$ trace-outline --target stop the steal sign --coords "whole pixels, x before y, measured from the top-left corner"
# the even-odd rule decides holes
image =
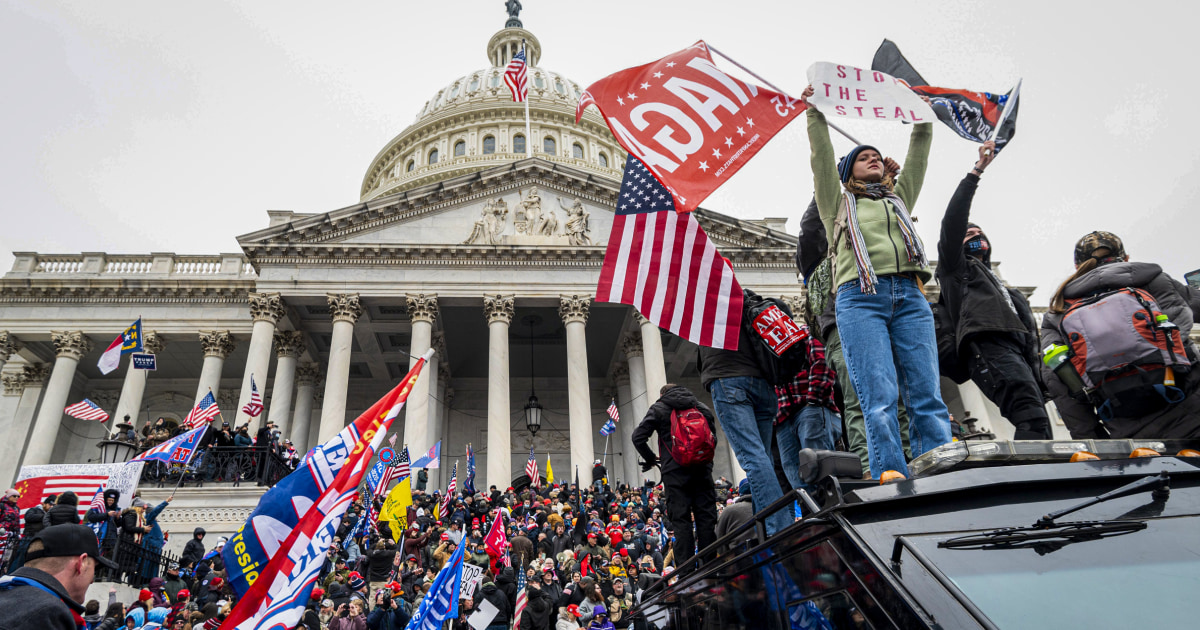
[[[808,69],[807,76],[816,93],[807,100],[824,115],[863,120],[894,121],[916,123],[933,121],[937,118],[932,109],[901,80],[881,72],[828,62],[816,62]]]

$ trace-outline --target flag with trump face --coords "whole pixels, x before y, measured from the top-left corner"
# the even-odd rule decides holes
[[[695,213],[677,214],[670,194],[634,155],[629,155],[596,294],[596,301],[630,304],[654,324],[699,345],[736,350],[742,315],[743,292],[728,261],[721,256],[703,230]]]
[[[702,201],[747,163],[771,138],[806,109],[801,101],[734,78],[715,66],[707,43],[700,41],[690,47],[647,64],[617,72],[590,85],[580,98],[576,111],[577,125],[588,105],[595,105],[621,146],[638,158],[675,198],[674,209],[680,212],[693,212]]]
[[[402,382],[333,438],[317,447],[296,471],[287,476],[264,494],[246,522],[230,539],[222,553],[230,584],[241,598],[221,627],[230,630],[293,628],[299,622],[341,521],[388,430],[403,406],[422,369],[432,355],[432,349],[417,361]]]

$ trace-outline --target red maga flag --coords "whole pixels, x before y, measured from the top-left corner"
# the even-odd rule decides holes
[[[641,160],[673,195],[677,212],[691,212],[760,150],[777,133],[805,109],[805,104],[767,89],[735,79],[714,66],[708,47],[703,41],[649,64],[620,71],[592,84],[580,98],[576,113],[577,125],[588,105],[596,105],[620,145]]]

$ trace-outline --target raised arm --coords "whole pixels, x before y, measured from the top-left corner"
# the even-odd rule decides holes
[[[973,168],[960,183],[949,203],[941,225],[941,232],[938,244],[938,266],[939,274],[957,271],[966,263],[962,245],[968,228],[971,206],[980,176],[995,157],[994,143],[989,141],[979,148],[980,157]]]
[[[923,185],[928,163],[928,157],[931,146],[933,134],[932,123],[920,123],[914,125],[911,134],[908,152],[903,165],[903,170],[898,179],[895,188],[895,192],[904,202],[910,213],[912,213]]]

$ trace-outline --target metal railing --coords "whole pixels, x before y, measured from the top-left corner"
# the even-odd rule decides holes
[[[206,483],[231,483],[236,488],[244,482],[269,487],[274,485],[293,470],[291,462],[277,454],[274,450],[254,447],[210,447],[197,452],[191,463],[185,467],[178,463],[148,462],[142,469],[141,484],[154,484],[158,488],[180,486],[202,487]]]
[[[97,565],[94,582],[121,582],[136,588],[145,587],[153,577],[162,577],[170,565],[178,562],[179,558],[160,549],[150,548],[126,538],[108,537],[100,546],[101,555],[113,561],[118,565],[115,569]]]

